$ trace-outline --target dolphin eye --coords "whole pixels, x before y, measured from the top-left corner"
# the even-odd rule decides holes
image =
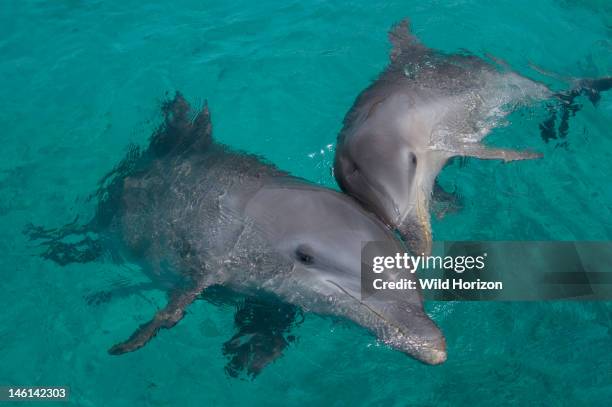
[[[417,158],[415,154],[413,153],[411,153],[411,161],[414,166],[416,166],[417,162]]]
[[[296,249],[295,254],[295,256],[297,260],[303,264],[308,265],[312,264],[314,262],[314,258],[312,254],[311,255],[311,250],[307,246],[301,245]]]

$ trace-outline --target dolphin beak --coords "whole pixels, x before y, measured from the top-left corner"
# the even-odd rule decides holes
[[[397,228],[407,246],[411,253],[418,255],[422,254],[427,255],[431,254],[432,246],[432,236],[431,223],[429,211],[429,195],[418,189],[416,195],[415,209],[404,219]]]
[[[446,342],[443,334],[437,325],[422,309],[420,305],[410,304],[402,302],[391,302],[383,300],[364,304],[376,316],[371,321],[370,328],[374,331],[381,341],[393,348],[416,359],[421,362],[431,365],[436,365],[445,362],[447,358],[447,351]]]
[[[442,336],[438,342],[439,343],[434,344],[433,343],[431,347],[427,347],[427,349],[419,355],[418,359],[423,362],[430,365],[436,365],[444,363],[447,359],[446,341]]]
[[[400,337],[395,345],[391,343],[392,346],[403,351],[418,360],[426,364],[433,365],[443,364],[447,358],[447,350],[445,338],[436,325],[431,321],[429,325],[430,330],[428,335],[423,336],[418,334],[411,338],[404,339]]]

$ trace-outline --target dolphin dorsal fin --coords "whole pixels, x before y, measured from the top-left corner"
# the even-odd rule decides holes
[[[388,38],[392,45],[392,49],[390,53],[390,58],[392,63],[404,63],[413,58],[422,55],[427,52],[427,48],[419,41],[417,37],[412,34],[410,28],[410,23],[408,19],[403,19],[392,27],[388,34]]]
[[[173,98],[162,105],[162,111],[165,119],[152,136],[150,140],[149,151],[155,156],[159,158],[172,154],[181,154],[191,151],[203,151],[212,143],[212,128],[209,109],[206,102],[198,113],[194,114],[189,104],[179,91]]]

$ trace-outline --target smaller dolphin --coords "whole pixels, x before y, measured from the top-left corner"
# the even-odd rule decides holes
[[[251,298],[273,298],[306,311],[346,318],[372,331],[381,341],[426,363],[439,364],[447,358],[445,340],[437,325],[424,313],[420,291],[412,290],[390,293],[384,300],[376,295],[361,298],[361,242],[376,241],[388,242],[386,248],[378,249],[377,256],[391,256],[406,249],[388,227],[346,195],[293,177],[251,155],[235,152],[213,141],[208,108],[194,115],[185,99],[178,95],[164,106],[165,120],[145,150],[135,149],[103,180],[95,218],[85,226],[72,224],[58,230],[29,229],[33,238],[47,238],[45,256],[61,264],[93,260],[121,241],[120,254],[141,263],[153,281],[163,281],[169,293],[167,305],[141,326],[126,340],[111,347],[110,354],[120,354],[141,348],[162,329],[171,328],[183,318],[187,307],[206,291],[219,286]],[[268,330],[255,326],[273,319],[286,328],[296,312],[285,306],[266,306],[261,314],[257,305],[248,309],[238,321],[258,316],[252,324],[242,323],[242,329],[225,347],[224,352],[235,356],[229,369],[234,372],[238,364],[252,356],[257,361],[249,368],[255,373],[282,351],[287,342]],[[244,355],[243,341],[257,338],[250,345],[272,347],[267,351],[255,350],[255,355]],[[266,317],[275,307],[283,315]]]
[[[585,94],[594,104],[599,98],[599,92],[612,87],[612,78],[577,81],[574,90],[563,94],[555,93],[544,85],[513,72],[502,64],[489,62],[476,56],[464,54],[447,54],[426,48],[409,30],[408,20],[404,20],[393,28],[389,35],[392,46],[390,64],[375,82],[360,94],[344,119],[344,126],[338,137],[334,166],[334,175],[341,189],[356,198],[365,207],[375,213],[387,224],[397,229],[413,253],[429,253],[431,249],[430,203],[436,177],[450,158],[458,156],[509,161],[539,158],[541,153],[487,147],[480,142],[506,115],[519,106],[545,99],[556,98],[562,102],[562,121],[559,129],[561,133],[566,128],[570,110],[574,111],[573,98]],[[543,137],[550,137],[554,114],[541,128]]]

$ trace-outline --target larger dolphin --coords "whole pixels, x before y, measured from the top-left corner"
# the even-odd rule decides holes
[[[171,328],[184,317],[186,308],[209,288],[219,285],[254,298],[269,295],[307,311],[346,318],[372,331],[381,341],[426,363],[437,364],[446,360],[445,340],[439,329],[423,310],[421,294],[413,290],[389,295],[383,300],[374,296],[362,299],[360,290],[361,242],[384,241],[389,244],[376,255],[387,256],[406,250],[390,229],[344,194],[317,186],[289,175],[251,155],[235,152],[212,140],[210,117],[207,108],[193,115],[186,101],[179,94],[163,108],[167,118],[145,150],[133,149],[126,159],[110,173],[100,191],[96,218],[83,227],[72,225],[56,231],[30,230],[33,237],[47,237],[45,256],[62,263],[92,260],[111,246],[105,243],[121,242],[122,253],[142,263],[153,280],[163,280],[169,291],[168,304],[137,329],[131,337],[111,348],[109,353],[118,354],[133,351],[143,346],[161,329]],[[66,243],[65,236],[81,234],[84,238],[78,243]],[[99,237],[95,242],[88,232],[96,232]]]
[[[599,97],[599,91],[612,87],[612,78],[577,81],[571,92],[555,93],[544,85],[524,77],[508,69],[505,65],[466,54],[447,54],[427,48],[409,31],[408,21],[404,20],[393,28],[389,35],[392,47],[390,64],[375,82],[361,93],[345,117],[344,126],[339,135],[334,166],[334,174],[341,189],[353,196],[367,208],[378,214],[383,221],[397,229],[414,253],[429,253],[431,249],[430,202],[437,175],[450,158],[460,156],[509,161],[539,158],[540,154],[534,152],[485,147],[480,141],[510,112],[518,106],[553,97],[561,102],[563,112],[560,133],[566,126],[573,99],[584,93],[595,103]],[[543,136],[550,132],[550,121],[542,127]]]

